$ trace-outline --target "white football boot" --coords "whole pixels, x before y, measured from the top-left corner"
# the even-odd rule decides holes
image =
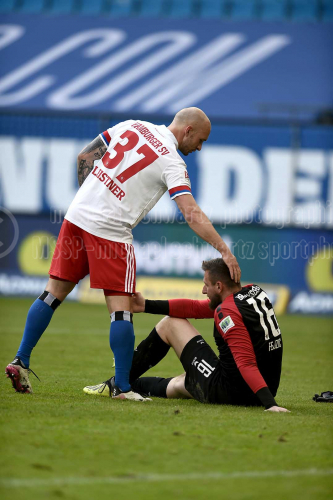
[[[87,394],[92,395],[112,397],[113,399],[117,399],[137,401],[143,402],[146,401],[152,401],[151,399],[143,396],[131,390],[126,392],[121,391],[115,384],[115,377],[113,377],[108,380],[100,384],[93,386],[87,386],[82,390]]]

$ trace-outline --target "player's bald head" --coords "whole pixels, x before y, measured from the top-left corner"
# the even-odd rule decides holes
[[[200,151],[203,143],[208,139],[211,129],[211,124],[209,119],[205,113],[201,109],[194,107],[189,107],[181,110],[176,114],[172,122],[168,127],[175,136],[178,142],[178,148],[186,156],[190,153],[196,150]]]
[[[211,128],[211,124],[209,119],[205,113],[201,109],[194,107],[188,107],[190,108],[185,108],[179,111],[175,116],[173,121],[176,125],[181,126],[187,126],[189,125],[196,129],[201,127],[205,127]]]

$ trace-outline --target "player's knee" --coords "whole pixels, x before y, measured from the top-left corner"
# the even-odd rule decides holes
[[[159,331],[163,330],[168,323],[168,320],[172,319],[168,316],[164,316],[161,321],[156,325],[156,330]]]
[[[166,316],[157,324],[155,328],[158,334],[164,342],[168,343],[167,337],[168,327],[168,320],[172,319],[171,318],[167,316]]]
[[[168,340],[170,336],[171,335],[176,331],[177,331],[182,322],[187,321],[186,319],[173,318],[169,316],[165,316],[156,326],[156,330],[159,335],[165,342],[169,343]]]
[[[66,280],[57,280],[50,278],[47,284],[45,289],[53,295],[62,302],[63,301],[64,301],[68,294],[72,291],[76,284],[68,281]]]

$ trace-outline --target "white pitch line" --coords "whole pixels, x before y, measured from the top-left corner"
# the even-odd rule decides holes
[[[79,329],[76,331],[67,328],[63,328],[59,329],[51,328],[44,334],[47,335],[57,335],[68,334],[77,335],[81,334],[86,335],[109,335],[109,328],[107,327],[104,329],[93,329],[95,328],[87,329]],[[24,330],[13,327],[6,327],[6,332],[13,333],[22,334]],[[150,333],[145,329],[136,328],[134,333],[141,335]]]
[[[265,478],[284,477],[289,478],[305,476],[328,476],[333,475],[333,469],[322,469],[311,468],[313,469],[299,470],[255,471],[243,471],[226,473],[220,472],[177,474],[132,474],[116,477],[93,477],[89,478],[81,477],[69,477],[42,479],[18,479],[12,478],[4,479],[0,479],[0,484],[4,487],[10,488],[68,486],[83,486],[101,484],[124,484],[141,482],[146,483],[179,481],[216,480],[241,479],[256,479]]]

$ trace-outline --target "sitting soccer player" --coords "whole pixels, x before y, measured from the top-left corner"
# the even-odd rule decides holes
[[[139,344],[134,353],[130,377],[130,381],[134,390],[139,393],[163,398],[193,398],[203,403],[264,406],[268,410],[274,412],[288,412],[285,408],[279,407],[274,398],[279,385],[282,359],[282,338],[272,305],[266,293],[257,285],[247,285],[243,287],[232,280],[228,268],[222,258],[202,262],[202,268],[205,272],[203,292],[209,300],[178,299],[161,301],[146,300],[138,293],[133,300],[133,311],[167,315],[157,325],[146,339]],[[172,378],[146,377],[138,378],[163,358],[172,346],[185,369],[185,374]],[[219,358],[194,327],[185,318],[214,318],[214,338],[219,351]],[[85,387],[84,392],[88,394],[111,396],[111,379],[99,385]]]

